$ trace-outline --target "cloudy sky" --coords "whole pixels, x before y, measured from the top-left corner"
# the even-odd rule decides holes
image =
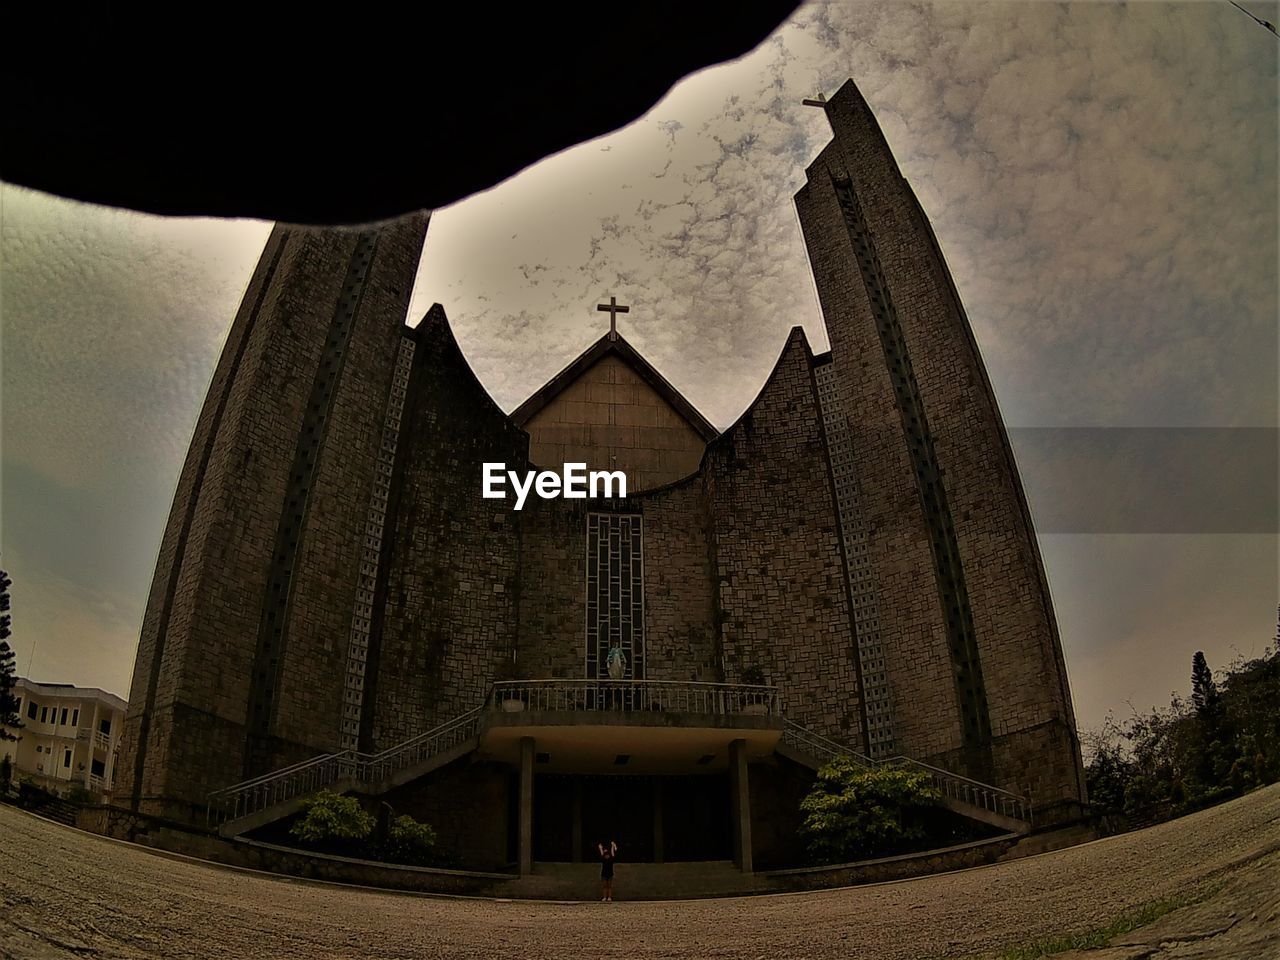
[[[414,295],[411,322],[441,301],[476,372],[503,407],[514,407],[605,329],[594,304],[612,294],[633,307],[619,327],[715,424],[728,425],[757,392],[791,325],[803,324],[816,350],[827,345],[791,198],[829,133],[823,114],[799,101],[856,79],[933,223],[971,319],[1022,464],[1049,574],[1082,727],[1158,702],[1187,686],[1192,652],[1204,648],[1212,666],[1261,651],[1275,633],[1278,579],[1274,457],[1277,420],[1277,39],[1228,4],[840,3],[808,5],[750,56],[688,78],[631,127],[548,159],[500,186],[434,214]],[[186,446],[220,346],[270,225],[251,221],[170,220],[78,204],[8,186],[0,189],[3,463],[1,563],[11,572],[20,673],[126,693],[155,555]],[[1122,494],[1092,516],[1101,448]],[[1247,5],[1275,23],[1276,3]]]

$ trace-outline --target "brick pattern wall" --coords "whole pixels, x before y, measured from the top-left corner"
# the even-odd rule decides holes
[[[164,766],[148,753],[167,751],[170,723],[155,724],[155,707],[166,650],[165,640],[202,484],[206,482],[213,445],[219,433],[230,392],[283,253],[289,231],[277,226],[269,237],[245,293],[214,372],[206,398],[197,419],[161,543],[139,641],[119,757],[117,792],[136,806],[145,799],[153,804],[162,791]]]
[[[716,573],[711,548],[710,515],[701,478],[697,478],[643,498],[639,504],[644,519],[645,541],[648,560],[645,573],[646,673],[648,679],[714,682],[722,682],[716,608]]]
[[[162,781],[158,793],[198,803],[212,790],[244,777],[246,723],[258,629],[274,542],[297,435],[354,238],[334,232],[294,231],[290,235],[230,393],[200,491],[166,636],[166,655],[160,670],[156,721],[163,719],[169,734],[168,749],[155,757]]]
[[[709,446],[704,476],[712,509],[721,643],[726,681],[737,682],[745,668],[757,665],[781,690],[789,717],[820,733],[837,738],[860,751],[865,751],[856,653],[847,596],[847,584],[810,352],[801,329],[795,328],[764,388],[742,419]]]
[[[644,545],[644,675],[645,679],[720,681],[714,578],[708,535],[709,518],[701,480],[697,478],[641,497],[609,501],[608,510],[641,517]],[[520,633],[517,666],[522,679],[584,678],[588,670],[587,651],[592,636],[587,615],[587,517],[602,510],[601,501],[529,500],[521,514],[521,552]]]
[[[481,498],[483,462],[505,462],[512,471],[527,469],[527,438],[494,404],[470,370],[449,329],[442,307],[435,305],[415,332],[417,343],[405,411],[386,534],[389,545],[386,580],[375,605],[375,620],[368,672],[377,675],[368,731],[371,748],[383,749],[480,705],[501,662],[512,657],[516,641],[519,540],[518,517],[511,502]]]
[[[298,570],[294,574],[288,608],[289,620],[272,723],[268,769],[339,748],[348,639],[362,556],[361,530],[374,489],[380,451],[374,443],[379,436],[426,226],[426,215],[405,218],[380,228],[353,317],[350,337],[333,390],[332,405],[325,423],[302,533]],[[344,312],[339,304],[334,317]]]
[[[841,216],[832,178],[847,179],[865,220],[911,361],[954,531],[957,552],[964,574],[991,729],[989,749],[996,782],[1046,801],[1083,797],[1078,748],[1061,648],[1026,503],[994,397],[972,333],[926,217],[900,172],[864,100],[850,81],[826,108],[836,137],[809,169],[809,182],[796,199],[832,344],[833,359],[852,414],[872,420],[867,433],[881,433],[886,454],[892,433],[886,413],[893,393],[874,341],[874,318],[849,239],[841,236]],[[946,635],[934,610],[890,623],[885,635],[901,728],[908,709],[947,740],[958,739],[956,704],[915,702],[913,677],[925,675],[936,692],[948,653],[937,640]],[[863,490],[916,484],[901,455],[883,460],[870,444],[862,461]],[[899,731],[904,751],[922,756],[952,757],[957,746],[913,725]],[[902,501],[898,526],[910,529],[916,561],[925,556],[927,530],[918,507]],[[897,593],[890,557],[902,556],[886,536],[876,536],[872,547],[887,590]],[[923,663],[900,664],[920,640],[921,626],[931,638]],[[938,607],[936,591],[913,589],[910,594],[928,597]],[[1058,727],[1056,739],[1038,733],[1046,723]],[[904,446],[899,426],[896,444]]]
[[[431,825],[437,832],[437,849],[468,870],[504,870],[511,862],[511,824],[514,811],[509,808],[514,787],[514,772],[509,765],[487,762],[473,763],[471,758],[463,758],[385,795],[379,801],[389,803],[396,815],[407,815]]]
[[[184,540],[176,565],[163,545],[156,584],[175,572],[171,593],[154,589],[136,673],[155,689],[141,774],[131,786],[142,805],[184,812],[201,807],[208,792],[243,776],[251,678],[273,547],[294,453],[356,235],[346,230],[298,230],[274,232],[244,299],[199,420],[192,455],[201,448],[198,484],[181,482],[164,544]],[[356,316],[357,328],[395,330],[401,325],[426,221],[425,215],[388,226],[373,265],[375,292],[366,296]],[[320,744],[299,737],[292,748],[275,751],[281,757],[330,748],[337,736],[337,696],[320,704],[312,696],[310,680],[291,676],[287,655],[279,675],[281,702],[290,702],[290,682],[305,693],[308,703],[293,702],[283,711]],[[307,537],[320,548],[328,534],[341,543],[348,540],[340,507],[349,492],[328,498],[323,487],[345,488],[351,478],[326,477],[323,449]],[[297,654],[301,666],[315,663],[314,634],[300,627]],[[333,570],[304,556],[301,562],[335,594]],[[349,383],[378,375],[350,357],[342,378]],[[295,596],[306,576],[296,583],[294,601],[302,612],[312,608],[306,596]],[[314,733],[316,716],[326,716],[324,735]],[[328,446],[352,443],[349,434]],[[349,596],[340,615],[350,616]],[[126,727],[142,731],[137,719]],[[334,598],[319,601],[336,609]]]
[[[990,775],[990,724],[965,575],[960,560],[954,525],[930,427],[899,318],[893,293],[889,290],[874,237],[870,233],[856,195],[848,178],[834,178],[836,195],[870,303],[891,380],[929,537],[959,702],[962,740],[968,755],[968,770],[986,780]]]
[[[520,556],[521,586],[519,601],[519,647],[515,666],[520,679],[583,678],[585,674],[587,513],[600,509],[594,500],[545,500],[530,498],[518,516],[521,530]]]
[[[932,553],[891,383],[873,317],[830,178],[826,174],[827,163],[840,160],[830,145],[810,169],[815,173],[795,199],[832,348],[832,368],[846,410],[850,441],[859,454],[848,466],[850,480],[862,494],[861,511],[869,533],[866,558],[879,591],[879,622],[886,659],[886,672],[896,710],[894,732],[898,752],[922,759],[961,747],[956,695],[945,626],[937,594]]]
[[[861,504],[862,495],[856,484],[854,462],[858,454],[851,443],[848,407],[842,402],[834,366],[828,358],[814,368],[836,498],[839,527],[844,549],[861,675],[869,755],[877,759],[892,756],[896,753],[893,729],[893,699],[886,666],[886,657],[880,629],[880,591],[868,556],[870,535]]]

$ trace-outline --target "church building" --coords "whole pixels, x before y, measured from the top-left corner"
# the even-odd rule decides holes
[[[468,365],[438,304],[412,329],[405,316],[429,217],[422,214],[363,231],[275,227],[245,294],[202,407],[166,527],[140,640],[118,774],[133,809],[237,834],[273,823],[322,787],[377,798],[430,823],[469,868],[532,872],[536,863],[587,860],[597,839],[615,837],[629,860],[730,860],[744,871],[796,862],[798,805],[820,764],[840,754],[866,765],[901,763],[929,773],[955,812],[1016,832],[1077,817],[1085,798],[1080,752],[1057,627],[1025,497],[986,371],[933,231],[852,81],[822,105],[835,132],[795,198],[832,349],[816,356],[797,325],[745,413],[719,431],[615,329],[624,306],[609,298],[610,330],[510,415],[495,404]],[[560,472],[566,463],[626,475],[626,496],[495,498],[483,496],[484,466]]]

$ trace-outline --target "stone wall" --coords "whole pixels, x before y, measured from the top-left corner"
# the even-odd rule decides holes
[[[139,844],[163,855],[174,854],[249,869],[330,882],[430,893],[458,895],[496,895],[504,893],[512,878],[509,874],[405,866],[309,852],[273,844],[241,839],[226,839],[210,833],[195,831],[180,823],[143,815],[115,807],[97,807],[81,809],[77,817],[77,828],[116,839]]]
[[[805,845],[799,833],[804,817],[800,810],[800,803],[809,792],[817,778],[814,771],[775,754],[768,762],[752,763],[749,767],[748,780],[750,795],[752,830],[753,862],[756,870],[766,870],[806,863]]]
[[[645,582],[646,678],[656,680],[722,682],[717,624],[716,574],[711,546],[711,516],[702,482],[696,478],[644,498],[638,505],[643,517],[646,558]]]
[[[1019,837],[1007,835],[988,840],[981,840],[938,850],[840,865],[766,871],[758,874],[762,889],[776,891],[820,889],[886,882],[986,865],[1008,857],[1019,843]]]
[[[360,446],[361,411],[348,409],[357,396],[384,389],[380,352],[402,324],[426,216],[403,219],[372,236],[341,230],[276,230],[268,243],[229,338],[200,418],[164,539],[135,669],[135,689],[147,691],[127,722],[122,788],[144,809],[178,812],[201,807],[208,791],[241,780],[251,765],[247,751],[252,741],[264,746],[258,761],[268,766],[325,749],[338,733],[331,702],[340,694],[341,680],[311,674],[327,640],[322,624],[350,617],[352,597],[340,579],[346,568],[348,508],[343,491],[358,483],[368,455],[344,456],[341,447]],[[295,524],[288,551],[314,551],[278,596],[270,590],[282,526]],[[325,380],[344,399],[335,416],[314,423],[316,384]],[[360,263],[362,294],[343,301],[362,238],[369,255]],[[355,359],[335,355],[332,335],[340,325],[355,343]],[[281,622],[285,630],[267,646],[271,626]],[[297,463],[305,452],[308,465],[300,485]]]
[[[176,681],[181,669],[176,641],[172,647],[167,643],[174,606],[190,603],[191,573],[188,569],[186,588],[179,598],[178,587],[188,549],[202,489],[214,491],[210,500],[216,500],[220,477],[209,473],[214,444],[220,437],[233,385],[237,382],[251,339],[256,348],[250,363],[258,362],[263,337],[257,328],[268,293],[273,287],[289,235],[287,230],[277,226],[270,235],[229,332],[196,423],[162,539],[136,655],[118,767],[117,791],[135,804],[159,802],[167,787],[167,762],[174,723],[172,715]],[[232,749],[230,764],[234,767],[243,744],[228,742],[222,745]],[[167,673],[163,687],[164,712],[157,717],[157,701],[162,692],[161,668]],[[199,565],[199,551],[193,551],[192,565]],[[230,722],[239,729],[243,716]]]
[[[345,666],[356,598],[363,537],[378,460],[378,448],[395,362],[422,243],[425,218],[408,218],[381,230],[333,391],[306,509],[305,526],[291,586],[288,632],[273,705],[272,736],[286,746],[270,767],[339,748]]]
[[[521,589],[519,599],[519,640],[515,671],[520,679],[583,678],[585,674],[586,523],[590,500],[543,500],[531,496],[520,513],[511,515],[519,520],[521,534],[520,551]],[[509,500],[503,509],[511,510]]]
[[[467,756],[378,798],[390,804],[396,815],[407,815],[431,825],[436,831],[438,849],[469,869],[486,870],[505,870],[514,860],[511,849],[513,816],[512,804],[516,771],[508,764],[475,761]]]
[[[913,757],[935,756],[961,746],[958,702],[930,542],[892,388],[868,300],[827,171],[827,164],[840,158],[830,145],[810,168],[810,180],[795,198],[829,336],[840,397],[847,406],[850,442],[857,454],[849,468],[867,528],[867,559],[879,591],[878,613],[888,683],[894,705],[894,738],[898,751]]]
[[[385,578],[375,601],[376,620],[369,646],[370,747],[381,750],[480,705],[502,661],[510,658],[515,647],[520,515],[512,510],[512,501],[482,499],[482,462],[505,462],[512,470],[526,470],[527,436],[510,422],[479,384],[454,340],[442,308],[435,305],[416,331],[417,345],[405,409],[386,528]]]
[[[1060,643],[1026,505],[995,399],[968,323],[924,213],[902,176],[864,100],[850,81],[826,108],[836,137],[809,168],[808,182],[795,197],[856,445],[860,452],[857,479],[872,527],[871,556],[882,591],[882,628],[894,701],[898,748],[910,755],[941,760],[1043,801],[1083,798],[1083,778]],[[909,360],[909,369],[889,368],[876,326],[882,305],[868,291],[834,187],[844,179],[856,197]],[[911,378],[918,392],[951,533],[944,535],[927,520],[922,491],[890,376]],[[942,609],[935,544],[952,536],[967,610]],[[970,616],[981,688],[976,699],[956,681],[962,651],[949,623]],[[967,722],[981,710],[988,717],[979,755],[963,746],[974,741]],[[1056,738],[1033,733],[1047,723],[1058,727]]]
[[[703,476],[713,519],[713,547],[718,585],[719,626],[726,681],[737,682],[747,667],[762,667],[766,680],[780,688],[788,717],[819,733],[837,738],[860,752],[865,751],[855,646],[849,611],[846,576],[835,515],[834,498],[812,368],[812,357],[801,328],[795,328],[760,394],[740,420],[709,446]]]

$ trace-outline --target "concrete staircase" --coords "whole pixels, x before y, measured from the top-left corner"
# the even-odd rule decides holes
[[[322,790],[378,795],[417,778],[469,753],[478,746],[481,730],[482,708],[477,708],[378,754],[367,754],[351,751],[323,755],[217,791],[210,795],[207,807],[207,823],[225,837],[237,836],[296,812],[309,797]]]
[[[81,809],[78,805],[57,797],[53,797],[37,805],[28,808],[29,811],[47,819],[69,826],[75,826],[77,812]]]
[[[749,894],[761,887],[752,875],[744,874],[730,861],[703,861],[698,862],[646,863],[617,862],[615,869],[615,899],[619,901],[692,898]],[[522,898],[579,901],[599,901],[601,897],[600,865],[596,863],[558,863],[536,862],[532,874],[516,879],[505,885],[510,896]]]
[[[309,797],[322,790],[377,795],[415,779],[476,749],[484,730],[486,706],[481,706],[378,754],[364,754],[353,751],[326,754],[211,793],[207,808],[207,823],[225,837],[240,835],[298,811]],[[903,756],[881,761],[862,756],[844,745],[787,720],[775,749],[781,755],[815,770],[839,756],[871,769],[881,766],[905,767],[926,774],[942,794],[944,806],[954,812],[1011,833],[1025,834],[1032,828],[1030,802],[1016,794]],[[741,688],[753,692],[765,688]],[[732,688],[728,685],[701,685]],[[722,703],[725,692],[718,691]]]

